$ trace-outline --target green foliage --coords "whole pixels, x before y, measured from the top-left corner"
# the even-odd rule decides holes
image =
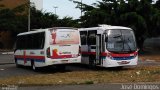
[[[94,84],[94,81],[88,80],[90,81],[85,81],[84,84]]]
[[[26,20],[27,22],[26,16],[22,15],[17,17],[16,15],[12,10],[8,9],[4,9],[0,10],[0,19],[1,17],[0,22],[0,31],[4,30],[7,31],[12,31],[14,36],[15,34],[20,32],[24,32],[26,30],[25,26],[26,28],[25,24],[26,26]]]
[[[23,4],[19,6],[18,6],[12,10],[16,13],[23,13],[26,9],[27,8],[28,8],[27,4]]]
[[[160,36],[160,0],[156,0],[158,1],[156,3],[152,3],[153,0],[107,0],[97,1],[97,4],[89,5],[73,0],[70,0],[77,4],[77,8],[81,9],[84,14],[80,18],[75,20],[71,17],[65,17],[62,19],[58,19],[60,18],[56,15],[51,13],[43,12],[39,10],[36,10],[34,6],[30,6],[31,14],[31,29],[35,29],[53,27],[89,27],[96,26],[99,24],[104,24],[115,25],[131,27],[135,32],[138,44],[140,48],[142,48],[145,38],[150,37]],[[0,30],[8,30],[13,32],[14,36],[19,33],[28,31],[28,3],[21,5],[13,9],[8,9],[4,8],[4,5],[0,5]]]
[[[44,28],[52,27],[54,24],[56,27],[57,24],[58,16],[55,15],[50,13],[46,13],[39,10],[36,10],[35,7],[31,7],[31,29],[35,29]]]
[[[159,0],[155,3],[152,3],[153,0],[106,0],[98,1],[98,4],[94,4],[94,7],[92,4],[92,6],[84,4],[81,4],[81,2],[79,2],[72,0],[73,2],[77,4],[77,8],[81,9],[84,13],[84,14],[81,18],[81,24],[83,27],[87,27],[96,26],[99,24],[106,24],[124,26],[131,27],[135,32],[135,33],[137,40],[138,45],[141,49],[143,47],[143,43],[144,41],[147,37],[151,37],[160,36],[160,0]],[[92,9],[89,8],[92,7]],[[82,7],[84,8],[81,8]]]
[[[13,36],[14,39],[15,37],[18,33],[27,31],[27,26],[26,26],[28,22],[27,18],[26,18],[27,16],[24,11],[25,11],[26,5],[27,4],[22,4],[24,5],[21,5],[17,7],[12,9],[8,9],[5,7],[0,8],[0,19],[1,17],[0,22],[0,31],[11,31]]]
[[[71,17],[67,17],[67,16],[59,20],[59,26],[68,27],[80,27],[77,20],[73,20],[73,18]]]
[[[47,28],[52,27],[79,27],[78,21],[77,20],[73,20],[73,18],[71,17],[65,17],[61,19],[59,19],[57,15],[50,13],[43,12],[39,10],[36,10],[35,7],[31,7],[31,29]]]
[[[27,32],[28,30],[28,13],[29,15],[28,10],[29,12],[28,7],[28,3],[21,5],[13,9],[1,8],[0,9],[0,31],[4,30],[7,31],[12,31],[14,37],[19,33],[23,32]],[[63,19],[59,19],[57,15],[51,13],[43,12],[39,10],[35,10],[37,9],[33,6],[31,6],[30,9],[30,13],[31,19],[30,28],[33,29],[45,28],[56,27],[65,27],[63,26],[70,27],[79,27],[78,20],[74,20],[70,17],[64,17]]]

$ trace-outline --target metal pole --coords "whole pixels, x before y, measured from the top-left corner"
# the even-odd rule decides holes
[[[82,0],[81,1],[81,18],[82,16]]]
[[[55,6],[53,7],[55,11],[55,16],[56,14],[56,9],[59,7]]]
[[[29,3],[28,7],[29,5],[28,10],[28,31],[30,31],[30,15],[31,17],[30,13],[31,9],[30,11],[30,0],[29,1],[28,5]]]

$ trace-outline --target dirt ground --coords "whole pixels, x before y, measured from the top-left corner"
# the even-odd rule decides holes
[[[140,51],[139,54],[139,59],[142,60],[151,60],[160,62],[160,48],[146,47],[144,47],[143,51]]]

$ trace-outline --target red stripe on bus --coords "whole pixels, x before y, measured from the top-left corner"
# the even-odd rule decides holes
[[[110,53],[103,52],[102,51],[101,56],[105,56],[109,55],[113,57],[125,57],[134,56],[138,54],[138,52],[129,53],[125,54],[120,54],[119,52],[119,54],[108,52]],[[91,55],[96,55],[96,52],[82,52],[82,54]]]
[[[45,56],[25,56],[25,58],[31,58],[36,59],[45,60]],[[16,58],[24,58],[24,55],[15,55]]]
[[[102,52],[101,55],[102,56],[106,56],[109,55],[105,52]]]
[[[110,53],[109,54],[110,56],[115,57],[126,57],[135,56],[139,53],[138,52],[134,52],[132,53],[122,54]]]
[[[72,55],[62,55],[54,56],[55,55],[51,56],[52,59],[56,59],[63,58],[72,58]]]
[[[57,54],[57,49],[53,49],[55,50],[52,50],[52,54],[51,58],[53,59],[66,58],[73,58],[73,55],[70,54],[66,55],[61,55]],[[79,54],[75,55],[78,56],[78,55]]]

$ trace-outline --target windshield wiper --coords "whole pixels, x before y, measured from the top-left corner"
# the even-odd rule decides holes
[[[124,40],[122,35],[122,31],[121,34],[118,34],[113,37],[114,38],[120,38],[123,45],[122,49],[121,50],[122,53],[124,49]]]
[[[128,47],[130,52],[132,52],[132,50],[129,44],[128,43],[127,41],[126,43]],[[126,39],[130,42],[131,42],[129,38]],[[125,36],[124,35],[124,37],[125,37]]]

